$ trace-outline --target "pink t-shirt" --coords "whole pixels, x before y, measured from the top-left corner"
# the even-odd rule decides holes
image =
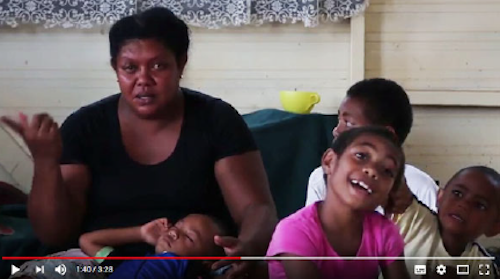
[[[339,257],[330,245],[322,229],[318,214],[318,202],[302,209],[280,221],[274,233],[266,256],[277,256],[283,253],[287,253],[302,256],[312,256]],[[364,219],[362,241],[356,256],[365,257],[397,257],[402,255],[404,250],[404,243],[395,224],[378,213],[374,212],[367,212]],[[379,266],[386,266],[394,260],[314,260],[323,278],[377,278],[379,271]],[[269,273],[271,279],[287,279],[284,268],[280,261],[269,261]]]

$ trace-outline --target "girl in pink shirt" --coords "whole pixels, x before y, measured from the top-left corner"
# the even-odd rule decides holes
[[[267,254],[269,256],[292,257],[403,257],[404,243],[397,227],[389,220],[373,210],[378,206],[385,203],[393,186],[401,183],[405,160],[402,149],[390,131],[382,127],[363,127],[349,130],[340,135],[323,155],[322,164],[325,174],[327,189],[326,199],[306,207],[282,220],[278,225],[273,235]],[[269,273],[271,279],[295,279],[344,278],[348,279],[377,278],[380,270],[385,278],[409,278],[404,261],[391,259],[355,260],[297,260],[269,261]]]

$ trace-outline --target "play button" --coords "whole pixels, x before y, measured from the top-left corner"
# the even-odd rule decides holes
[[[18,272],[19,270],[20,272],[20,268],[17,267],[13,265],[11,265],[11,275],[12,275]]]

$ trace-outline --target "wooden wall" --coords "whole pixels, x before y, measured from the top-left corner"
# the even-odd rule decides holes
[[[409,162],[423,169],[443,184],[460,168],[481,163],[500,170],[500,2],[496,0],[372,0],[366,14],[365,77],[388,77],[399,82],[407,89],[415,108],[415,124],[405,146]],[[253,27],[216,30],[194,29],[192,35],[193,45],[187,70],[183,84],[222,98],[230,102],[242,113],[264,108],[280,108],[278,92],[282,90],[308,90],[320,92],[322,100],[313,111],[333,114],[350,83],[351,59],[350,28],[348,23],[323,25],[319,28],[308,29],[298,25],[268,25],[257,28]],[[118,91],[116,81],[108,63],[108,44],[105,30],[48,30],[37,28],[10,29],[3,27],[0,31],[0,114],[14,115],[21,110],[29,114],[46,110],[61,122],[73,109]],[[0,162],[27,193],[30,188],[32,165],[26,153],[4,130],[0,129]],[[428,106],[436,104],[461,105],[457,106]]]
[[[323,101],[314,109],[319,112],[331,113],[336,111],[336,107],[349,84],[350,66],[350,28],[348,23],[326,25],[313,29],[306,29],[301,25],[268,25],[258,28],[245,28],[214,30],[193,29],[189,62],[182,83],[186,86],[219,97],[233,104],[242,114],[264,108],[280,108],[279,90],[309,90],[319,92]],[[31,115],[36,112],[48,112],[61,123],[74,109],[119,91],[115,77],[109,65],[107,34],[105,30],[46,30],[41,28],[25,27],[20,29],[0,28],[0,52],[8,55],[0,55],[0,114],[14,116],[21,111]],[[22,143],[13,141],[13,137],[0,128],[0,161],[18,182],[24,191],[29,191],[32,173],[31,161],[22,148]]]

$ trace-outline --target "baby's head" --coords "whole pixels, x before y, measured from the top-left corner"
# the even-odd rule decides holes
[[[482,166],[474,166],[465,168],[456,173],[445,186],[445,188],[440,190],[438,196],[438,214],[442,232],[448,235],[453,235],[467,242],[473,241],[482,235],[493,236],[500,233],[500,174],[494,170],[490,168]]]
[[[367,127],[354,128],[344,132],[332,142],[332,146],[323,154],[322,165],[326,178],[328,192],[326,200],[333,198],[355,210],[373,210],[378,206],[385,203],[393,186],[401,183],[404,169],[405,157],[400,145],[391,131],[383,127],[365,126]]]
[[[215,244],[214,239],[214,235],[227,235],[227,227],[218,220],[208,215],[196,214],[190,214],[169,227],[158,240],[155,248],[156,253],[171,252],[179,256],[220,256],[224,254],[223,249]]]
[[[339,120],[337,125],[333,131],[334,137],[337,137],[343,132],[352,128],[370,125],[386,127],[396,135],[400,144],[404,142],[411,129],[413,121],[413,117],[412,108],[408,97],[403,88],[393,81],[380,78],[362,80],[350,87],[339,108],[338,116]]]

